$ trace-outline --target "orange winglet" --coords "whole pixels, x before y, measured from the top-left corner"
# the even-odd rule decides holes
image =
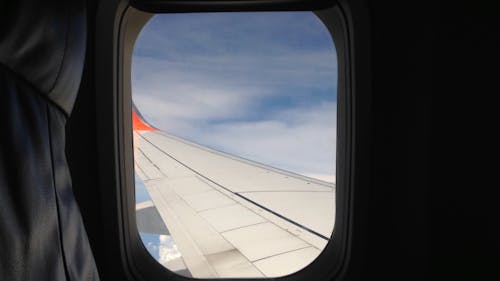
[[[141,119],[136,112],[135,109],[132,109],[132,114],[133,130],[136,131],[140,130],[145,131],[156,131],[157,129],[151,126]]]

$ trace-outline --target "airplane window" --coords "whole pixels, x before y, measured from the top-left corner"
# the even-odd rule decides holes
[[[142,30],[135,44],[132,60],[132,83],[134,151],[137,225],[145,247],[156,260],[170,270],[184,276],[199,278],[256,278],[284,276],[298,271],[314,261],[331,239],[335,215],[335,183],[337,103],[337,57],[333,40],[323,23],[311,12],[240,12],[236,13],[192,13],[155,15]]]

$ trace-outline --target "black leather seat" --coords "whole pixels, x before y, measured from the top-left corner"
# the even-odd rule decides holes
[[[72,192],[71,181],[65,154],[65,123],[75,100],[81,77],[84,62],[86,38],[86,24],[85,1],[0,0],[0,204],[0,280],[10,281],[43,280],[99,280],[96,267],[78,207]]]

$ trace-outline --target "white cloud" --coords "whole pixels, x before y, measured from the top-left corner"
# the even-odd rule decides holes
[[[211,114],[196,112],[196,107],[187,106],[183,108],[180,104],[171,104],[164,108],[179,107],[168,114],[168,110],[155,111],[165,101],[152,99],[147,102],[138,102],[140,110],[149,113],[145,116],[152,116],[150,121],[156,126],[168,132],[207,146],[235,155],[300,174],[330,181],[335,174],[336,136],[336,102],[324,102],[318,105],[299,108],[288,109],[276,112],[269,120],[247,121],[232,121],[219,124],[204,124],[204,119]],[[193,112],[193,116],[173,116],[178,109]],[[244,111],[244,103],[232,109]],[[200,111],[206,110],[200,107]]]
[[[170,261],[181,257],[181,254],[178,249],[173,239],[170,235],[159,235],[159,246],[158,244],[159,252],[159,257],[158,261],[162,264],[164,264]]]
[[[230,122],[205,128],[199,128],[195,134],[187,137],[216,149],[279,168],[320,179],[330,178],[335,175],[336,135],[336,103],[325,103],[318,106],[291,110],[276,114],[276,119],[252,122]]]
[[[280,87],[304,87],[315,88],[328,86],[332,88],[336,87],[336,79],[337,74],[336,65],[335,53],[331,51],[322,51],[313,53],[304,51],[291,51],[287,50],[277,55],[265,54],[249,54],[241,55],[229,53],[216,55],[212,54],[194,54],[187,59],[134,56],[132,68],[133,81],[132,85],[133,89],[140,89],[146,91],[154,90],[156,84],[168,89],[175,88],[179,85],[199,85],[200,87],[219,90],[222,81],[224,81],[224,89],[233,90],[244,88],[251,93],[263,96],[271,94],[280,94],[270,90]]]

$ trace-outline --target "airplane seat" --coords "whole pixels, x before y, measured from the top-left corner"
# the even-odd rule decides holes
[[[65,124],[74,103],[81,78],[85,56],[86,34],[86,23],[85,0],[57,1],[20,0],[16,1],[0,0],[0,208],[0,280],[19,281],[42,280],[99,281],[96,266],[78,206],[73,194],[65,153]]]

